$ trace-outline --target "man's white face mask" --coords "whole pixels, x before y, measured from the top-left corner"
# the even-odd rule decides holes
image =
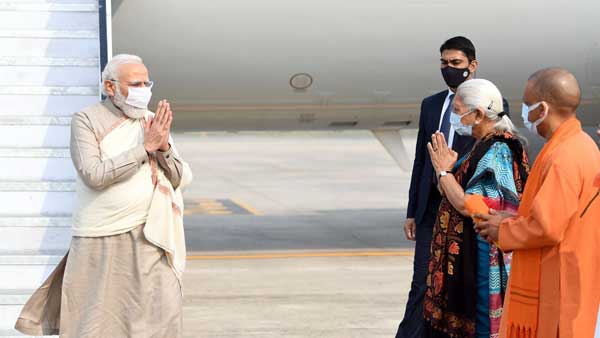
[[[128,87],[128,97],[124,96],[119,89],[119,85],[118,81],[113,81],[116,83],[115,94],[113,98],[113,103],[122,110],[125,115],[133,119],[139,119],[143,117],[148,110],[148,103],[150,102],[152,95],[151,89],[153,85],[153,82],[147,82],[144,87]]]

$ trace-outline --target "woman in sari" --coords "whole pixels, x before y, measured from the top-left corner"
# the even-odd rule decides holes
[[[528,172],[528,160],[523,145],[511,120],[503,110],[502,94],[491,81],[480,79],[465,81],[457,90],[451,118],[452,127],[461,135],[472,135],[477,141],[470,153],[458,160],[456,152],[449,148],[442,133],[434,134],[428,147],[443,197],[434,228],[433,233],[424,309],[427,328],[426,334],[429,338],[458,337],[497,338],[510,265],[510,255],[504,253],[495,245],[490,245],[475,233],[473,221],[465,207],[465,200],[472,195],[481,195],[489,208],[511,212],[517,210]]]

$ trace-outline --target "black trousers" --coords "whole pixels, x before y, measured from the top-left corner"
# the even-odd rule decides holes
[[[441,198],[439,193],[435,187],[430,193],[428,206],[422,221],[416,225],[416,239],[412,281],[407,303],[404,317],[399,326],[396,336],[396,338],[422,338],[426,337],[424,327],[424,313],[423,308],[424,298],[426,291],[426,277],[427,277],[433,228],[437,215]]]

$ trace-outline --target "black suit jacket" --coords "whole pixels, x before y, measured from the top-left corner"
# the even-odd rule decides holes
[[[422,101],[414,163],[412,173],[409,195],[409,201],[407,209],[407,218],[415,218],[417,225],[421,223],[430,202],[430,193],[433,186],[434,171],[426,144],[431,140],[431,135],[438,130],[440,122],[442,108],[448,93],[448,89],[426,98]],[[472,137],[455,134],[452,148],[459,154],[459,158],[471,150],[475,141]],[[503,98],[504,109],[508,114],[508,103]]]

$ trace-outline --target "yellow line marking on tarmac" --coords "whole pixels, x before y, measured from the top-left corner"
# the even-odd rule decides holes
[[[261,216],[264,215],[254,208],[245,203],[238,200],[230,199],[224,199],[224,200],[200,198],[201,199],[195,199],[187,200],[186,203],[185,215],[193,215],[197,214],[204,215],[238,215],[249,214],[257,216]]]
[[[229,215],[233,214],[230,210],[224,209],[214,209],[210,210],[204,209],[200,208],[202,209],[190,209],[192,210],[186,209],[184,212],[185,215],[194,215],[198,214],[205,215]]]
[[[229,209],[223,206],[214,206],[212,207],[201,207],[198,209],[202,210],[213,211],[211,210],[220,211],[225,211],[229,210]]]
[[[224,207],[224,205],[220,202],[215,201],[211,202],[198,202],[197,205],[206,206],[211,206]]]
[[[235,199],[230,199],[231,201],[247,211],[253,215],[257,216],[261,216],[262,214],[257,210],[251,207],[247,204],[239,200]]]
[[[222,204],[206,204],[203,203],[196,205],[201,208],[212,209],[226,209],[226,207]]]
[[[331,257],[389,257],[396,256],[411,257],[414,255],[414,251],[406,250],[400,251],[384,251],[356,252],[351,251],[347,252],[320,252],[298,253],[280,253],[258,254],[234,255],[191,255],[187,256],[187,260],[226,260],[249,259],[279,259],[296,258]]]
[[[198,205],[197,208],[204,210],[226,210],[228,209],[224,206],[220,205]]]

